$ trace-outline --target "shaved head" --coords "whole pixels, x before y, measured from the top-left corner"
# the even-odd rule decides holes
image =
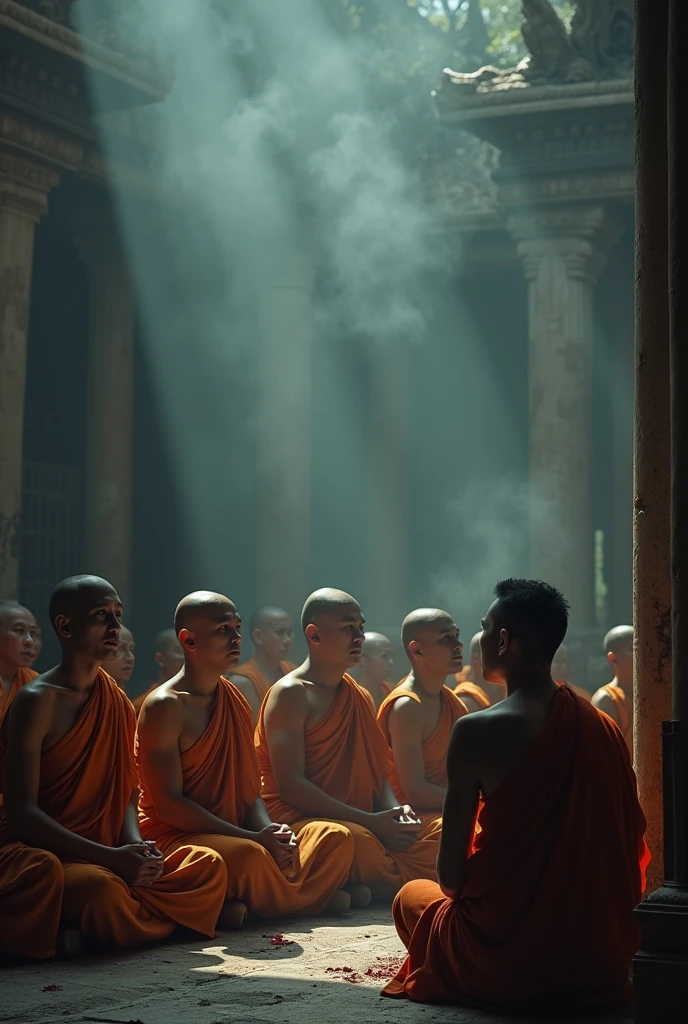
[[[60,615],[70,617],[83,611],[96,599],[103,597],[110,597],[119,600],[116,590],[109,582],[102,578],[91,575],[79,575],[65,579],[55,587],[50,598],[49,609],[49,616],[51,624],[55,625],[55,619]]]
[[[178,646],[178,640],[176,631],[172,628],[168,628],[158,633],[155,640],[155,652],[165,653],[172,648],[176,649]]]
[[[390,647],[390,639],[384,635],[378,632],[371,631],[366,632],[363,647],[363,654],[366,656],[382,648]]]
[[[482,630],[473,636],[470,642],[470,655],[472,659],[476,658],[479,659],[480,655],[480,641],[482,634]]]
[[[5,620],[10,617],[14,618],[18,616],[34,619],[34,617],[30,610],[13,600],[2,600],[0,603],[0,628]]]
[[[448,612],[435,608],[421,608],[413,611],[407,615],[402,624],[402,641],[404,648],[408,652],[408,646],[413,641],[419,641],[430,632],[445,624],[453,624],[453,618]]]
[[[617,653],[621,650],[628,650],[629,646],[632,647],[634,635],[634,628],[629,625],[622,625],[612,628],[606,635],[603,642],[605,654],[613,654]]]
[[[301,618],[301,624],[304,631],[309,624],[318,624],[324,619],[338,613],[348,606],[359,609],[359,604],[351,595],[338,589],[323,588],[314,592],[306,601],[303,608]]]
[[[211,617],[215,617],[223,611],[229,608],[236,614],[236,608],[233,602],[225,596],[218,593],[203,591],[197,591],[187,596],[180,601],[175,611],[174,626],[177,636],[182,629],[192,629],[194,622]]]
[[[276,619],[281,619],[285,618],[291,620],[289,613],[285,610],[277,606],[266,606],[258,607],[252,614],[250,621],[250,629],[251,635],[255,629],[265,629],[271,625]]]

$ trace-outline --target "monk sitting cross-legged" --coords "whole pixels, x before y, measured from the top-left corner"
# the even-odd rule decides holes
[[[256,610],[250,618],[250,634],[254,649],[254,657],[236,668],[236,672],[230,676],[230,680],[240,691],[251,707],[254,724],[257,718],[260,707],[269,689],[274,683],[296,667],[293,663],[287,660],[293,644],[293,628],[292,619],[286,611],[278,607],[264,606]]]
[[[484,677],[480,657],[480,645],[481,631],[472,637],[470,645],[470,660],[467,670],[456,674],[454,678],[458,684],[454,689],[455,695],[461,699],[469,713],[485,709],[497,703],[506,697],[506,688],[500,683],[487,682]]]
[[[38,629],[34,616],[29,610],[12,601],[0,601],[0,722],[8,710],[16,694],[25,684],[38,675],[31,667],[37,656],[35,646]]]
[[[449,614],[437,609],[419,609],[407,615],[402,627],[402,641],[412,667],[411,672],[383,702],[378,713],[378,721],[391,747],[395,768],[390,780],[393,789],[401,802],[409,802],[419,814],[426,836],[435,833],[438,841],[442,825],[441,813],[447,786],[446,757],[450,735],[455,721],[467,713],[465,706],[444,683],[447,675],[461,664],[461,645],[458,628]]]
[[[378,710],[385,697],[393,691],[393,685],[387,682],[394,665],[394,659],[392,646],[388,638],[380,633],[368,631],[365,635],[360,661],[360,671],[358,677],[358,684],[369,693],[376,711]]]
[[[241,643],[240,620],[235,605],[225,596],[199,591],[186,597],[176,609],[175,624],[186,660],[182,671],[147,697],[140,714],[137,737],[137,754],[141,783],[141,832],[167,852],[191,841],[212,848],[222,856],[227,867],[227,900],[222,922],[235,928],[242,925],[248,911],[264,917],[346,910],[350,904],[348,894],[337,890],[346,883],[353,854],[353,841],[345,828],[335,822],[316,821],[293,829],[271,818],[260,796],[260,780],[250,708],[238,690],[222,675],[238,663]]]
[[[560,593],[545,583],[509,579],[497,585],[495,601],[486,614],[481,643],[484,678],[505,683],[509,697],[492,708],[461,718],[454,727],[447,762],[448,781],[438,862],[439,883],[411,882],[400,891],[393,909],[397,930],[408,951],[407,960],[384,994],[426,1002],[450,1001],[526,1013],[560,1010],[600,1011],[622,1005],[630,998],[629,967],[640,942],[633,911],[641,896],[647,854],[644,839],[645,821],[638,802],[635,779],[626,746],[616,725],[571,691],[551,680],[551,660],[567,629],[568,607]],[[474,840],[474,824],[481,797],[480,832]]]
[[[273,816],[290,824],[323,816],[344,823],[354,837],[356,848],[350,876],[352,903],[363,905],[373,895],[388,899],[407,879],[436,877],[437,836],[426,837],[414,812],[396,799],[388,780],[393,767],[389,747],[375,719],[369,695],[345,671],[360,662],[364,620],[358,603],[349,594],[325,588],[312,594],[303,608],[302,624],[310,652],[305,663],[273,686],[262,708],[256,734],[263,785],[263,795]]]
[[[609,631],[604,639],[604,652],[614,672],[613,681],[598,689],[592,697],[592,704],[610,716],[617,724],[621,730],[631,753],[633,749],[633,651],[634,631],[632,626],[618,626]]]
[[[53,591],[49,614],[62,648],[62,662],[19,690],[0,733],[0,766],[4,768],[5,815],[0,815],[0,953],[45,957],[55,954],[60,924],[79,931],[85,940],[104,945],[127,946],[168,937],[178,924],[212,937],[226,891],[226,870],[221,858],[213,851],[188,844],[165,858],[152,845],[142,842],[137,819],[137,778],[133,752],[135,717],[131,703],[100,666],[117,646],[122,608],[119,598],[110,584],[98,577],[83,576],[66,579]]]
[[[183,653],[174,629],[170,628],[162,631],[157,635],[155,642],[155,661],[158,667],[158,674],[156,680],[147,690],[132,701],[137,716],[146,697],[164,682],[173,677],[181,668],[184,662]]]

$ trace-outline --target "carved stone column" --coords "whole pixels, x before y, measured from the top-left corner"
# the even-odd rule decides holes
[[[22,473],[23,435],[27,338],[33,259],[34,227],[47,210],[47,195],[58,182],[58,175],[28,160],[0,152],[0,598],[16,597],[18,588],[18,558]]]
[[[370,399],[370,430],[367,453],[369,498],[369,516],[366,600],[364,610],[369,622],[375,622],[374,628],[396,638],[400,622],[409,610],[410,527],[409,432],[409,352],[405,341],[392,345],[370,344],[369,349],[371,376]]]
[[[115,225],[107,215],[97,214],[79,226],[76,244],[87,271],[90,284],[90,317],[87,404],[87,431],[85,493],[86,512],[85,551],[85,571],[103,576],[115,586],[126,607],[131,595],[131,538],[133,394],[133,348],[134,318],[132,292]]]
[[[281,605],[296,617],[299,613],[310,588],[310,506],[311,484],[310,422],[311,410],[311,329],[313,270],[310,254],[305,246],[276,244],[273,249],[275,258],[272,267],[265,270],[265,284],[258,307],[260,345],[259,370],[260,413],[257,420],[258,440],[258,504],[257,603]]]
[[[593,624],[593,537],[590,503],[591,393],[594,288],[605,261],[603,247],[608,241],[609,223],[602,206],[557,207],[549,211],[529,210],[510,216],[508,223],[525,270],[529,293],[530,481],[531,489],[531,573],[559,587],[570,601],[572,627],[584,630]]]

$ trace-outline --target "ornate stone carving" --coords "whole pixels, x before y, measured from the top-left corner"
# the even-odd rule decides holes
[[[69,25],[71,8],[74,0],[17,0],[17,2],[26,7],[45,17],[65,25]]]
[[[47,212],[47,195],[58,182],[59,176],[55,173],[34,163],[0,151],[0,208],[9,208],[36,221]]]

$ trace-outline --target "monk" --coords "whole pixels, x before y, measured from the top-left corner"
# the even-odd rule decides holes
[[[568,686],[574,693],[588,701],[592,700],[589,691],[570,682],[570,654],[567,644],[562,644],[557,651],[552,662],[552,677],[558,684]]]
[[[158,668],[158,672],[156,680],[147,690],[132,701],[136,712],[138,714],[146,697],[164,682],[173,677],[181,668],[184,662],[183,652],[173,627],[161,631],[157,636],[155,642],[155,661]]]
[[[37,624],[33,638],[32,660],[31,667],[32,667],[38,659],[42,650],[43,642],[43,636],[41,627]]]
[[[218,853],[188,844],[165,856],[141,839],[137,815],[138,790],[133,748],[136,717],[127,697],[100,667],[118,645],[122,607],[116,591],[103,578],[82,575],[62,581],[52,593],[49,615],[62,649],[61,663],[21,688],[0,730],[0,768],[4,770],[5,812],[0,814],[0,953],[44,958],[55,954],[60,926],[75,929],[87,943],[121,947],[166,938],[179,924],[212,938],[226,893],[226,869]]]
[[[176,676],[149,695],[142,707],[137,734],[137,754],[142,788],[140,821],[142,834],[168,853],[187,843],[213,848],[222,856],[227,868],[227,899],[233,901],[234,925],[240,927],[249,912],[267,918],[350,908],[349,894],[337,890],[346,883],[355,846],[346,828],[334,822],[314,822],[292,829],[271,819],[260,795],[260,779],[250,707],[237,689],[224,676],[239,660],[241,641],[239,616],[235,605],[223,595],[199,591],[180,601],[174,619],[184,654],[184,666]]]
[[[387,680],[394,667],[394,657],[391,642],[385,635],[377,632],[367,632],[365,636],[360,659],[360,670],[358,676],[358,684],[370,694],[376,713],[384,699],[393,689],[393,685]]]
[[[484,679],[480,657],[480,644],[481,632],[472,637],[470,645],[470,661],[467,671],[456,673],[454,677],[458,684],[454,689],[454,693],[459,697],[466,707],[469,713],[485,709],[502,700],[506,697],[506,688],[500,684],[491,683]]]
[[[120,632],[117,647],[113,655],[104,664],[105,669],[125,693],[135,667],[135,644],[133,635],[127,627],[120,625]]]
[[[293,645],[293,623],[288,613],[281,608],[270,606],[264,606],[257,609],[253,614],[250,621],[250,634],[254,649],[254,657],[239,666],[230,678],[248,702],[255,722],[261,705],[269,689],[274,683],[296,667],[293,663],[287,660]]]
[[[602,1011],[623,1005],[630,998],[629,967],[640,942],[633,911],[641,897],[647,854],[643,838],[645,826],[628,751],[616,725],[571,691],[551,680],[551,661],[567,630],[568,606],[561,594],[546,583],[512,579],[499,583],[483,624],[481,648],[484,677],[507,686],[508,698],[493,707],[460,719],[454,726],[447,759],[448,780],[438,861],[439,883],[412,881],[400,891],[393,908],[397,930],[408,951],[407,960],[384,994],[426,1002],[450,1001],[523,1014]],[[481,798],[480,831],[474,841],[474,823]]]
[[[30,667],[36,659],[35,648],[37,626],[34,616],[28,609],[12,601],[1,601],[0,606],[0,722],[7,712],[18,690],[39,674]]]
[[[614,628],[607,633],[604,639],[604,652],[614,673],[612,682],[602,687],[595,692],[592,698],[593,705],[610,716],[617,724],[623,734],[632,755],[633,749],[633,649],[634,631],[632,626],[622,625]]]
[[[410,674],[383,701],[378,713],[378,721],[392,750],[394,769],[390,782],[399,802],[411,804],[418,813],[427,835],[434,829],[438,840],[442,825],[441,813],[446,793],[446,757],[449,740],[454,723],[467,712],[466,707],[445,684],[446,678],[461,659],[462,646],[458,628],[449,613],[437,609],[419,609],[407,615],[402,626],[402,642],[411,666]]]
[[[436,878],[437,835],[431,828],[429,835],[411,808],[397,801],[388,779],[393,767],[390,749],[375,719],[370,697],[345,670],[360,663],[364,621],[359,604],[349,594],[329,588],[317,591],[307,599],[302,615],[302,625],[308,646],[307,661],[273,686],[260,712],[256,735],[263,786],[263,795],[272,817],[298,830],[304,822],[323,817],[344,823],[355,839],[355,852],[349,879],[353,905],[365,905],[373,897],[387,900],[410,878]]]

